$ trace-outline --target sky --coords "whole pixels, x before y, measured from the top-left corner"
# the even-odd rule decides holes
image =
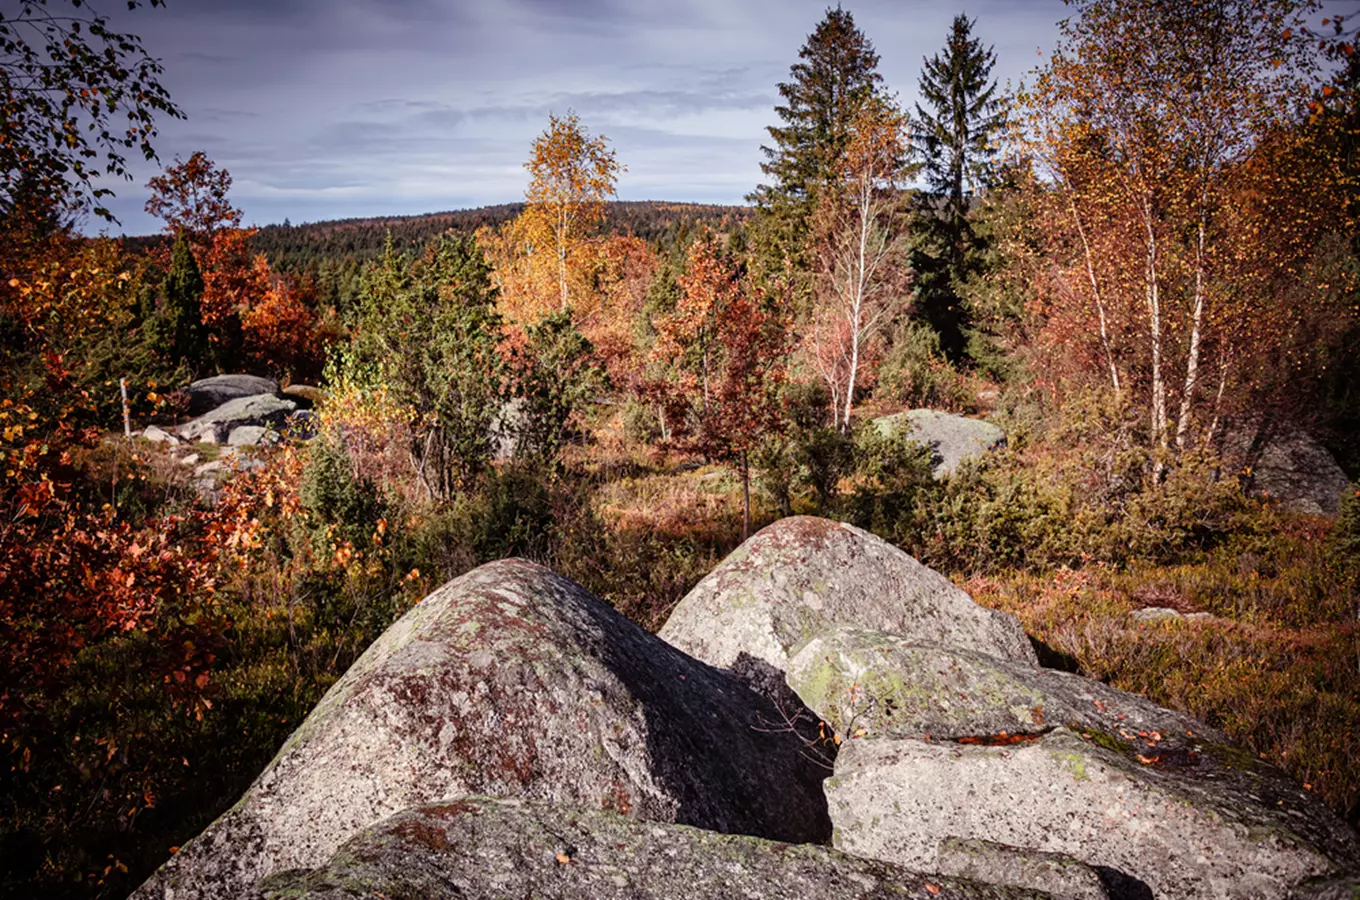
[[[165,65],[162,82],[187,118],[162,118],[155,148],[166,167],[200,149],[233,176],[232,201],[254,225],[461,209],[521,200],[529,178],[523,167],[533,138],[548,126],[548,115],[574,109],[591,133],[605,135],[627,170],[618,177],[618,199],[738,203],[763,180],[759,166],[781,83],[828,6],[823,0],[167,0],[164,7],[126,11],[121,0],[92,0],[114,28],[140,35],[147,52]],[[972,0],[964,7],[919,0],[865,0],[843,4],[878,51],[885,84],[911,110],[923,58],[941,51],[953,16],[962,11],[975,20],[974,34],[996,51],[995,76],[1003,87],[1024,77],[1052,48],[1067,7],[1059,0]],[[161,222],[145,214],[146,182],[160,167],[138,161],[132,182],[109,183],[118,196],[107,204],[121,222],[108,233],[146,234],[159,230]]]

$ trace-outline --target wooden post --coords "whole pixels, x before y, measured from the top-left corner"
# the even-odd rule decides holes
[[[131,436],[130,421],[130,410],[127,389],[127,382],[125,377],[120,378],[120,388],[125,439],[130,440]]]

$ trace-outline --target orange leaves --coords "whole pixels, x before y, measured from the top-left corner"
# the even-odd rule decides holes
[[[573,111],[562,117],[550,115],[550,128],[534,139],[530,160],[524,165],[531,175],[531,182],[526,192],[529,220],[539,226],[546,241],[540,239],[534,251],[551,259],[555,270],[559,308],[566,308],[572,297],[568,276],[568,261],[584,239],[603,217],[605,199],[613,195],[618,174],[622,169],[604,136],[591,137]]]
[[[242,314],[243,353],[258,364],[278,372],[290,373],[307,364],[313,354],[314,315],[300,300],[290,282],[272,272],[263,254],[256,256],[251,271],[251,279],[256,292]]]
[[[197,243],[208,243],[219,229],[239,227],[243,213],[231,205],[226,196],[233,180],[225,169],[220,169],[201,151],[195,151],[187,161],[176,157],[176,163],[162,175],[151,178],[146,186],[154,193],[145,206],[145,211],[165,221],[165,230],[173,235],[183,231]]]

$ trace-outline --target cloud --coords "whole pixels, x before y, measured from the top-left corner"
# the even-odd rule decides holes
[[[667,3],[603,0],[171,0],[164,8],[108,13],[112,27],[141,35],[149,53],[166,58],[164,82],[189,118],[162,121],[155,145],[163,161],[202,149],[234,176],[233,198],[252,221],[316,220],[335,213],[410,213],[519,200],[528,177],[522,168],[532,140],[547,124],[548,114],[574,109],[592,132],[609,136],[628,171],[618,184],[621,197],[738,202],[760,182],[760,147],[775,120],[776,84],[786,79],[808,34],[824,14],[829,0],[671,0]],[[852,12],[881,55],[880,71],[910,109],[922,58],[939,51],[954,11],[920,0],[859,0]],[[1060,0],[973,0],[979,38],[998,47],[997,76],[1004,82],[1036,64],[1035,46],[1050,45],[1066,9]],[[155,165],[137,165],[133,184],[110,184],[120,195],[112,205],[129,232],[153,231],[159,226],[140,212]]]

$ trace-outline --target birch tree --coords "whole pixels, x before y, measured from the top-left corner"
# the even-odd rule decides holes
[[[582,241],[604,216],[606,200],[614,195],[618,174],[623,170],[604,136],[591,136],[574,112],[569,111],[564,117],[550,116],[550,127],[534,140],[530,159],[525,165],[531,174],[531,182],[526,192],[527,215],[542,220],[552,241],[551,252],[555,253],[560,309],[566,309],[570,302],[569,262]]]
[[[1262,234],[1262,225],[1245,214],[1254,207],[1239,198],[1273,188],[1247,179],[1263,172],[1250,164],[1266,137],[1293,124],[1307,85],[1309,60],[1300,41],[1305,15],[1316,7],[1310,0],[1076,0],[1077,15],[1063,23],[1061,44],[1023,102],[1030,147],[1047,170],[1079,250],[1071,290],[1095,309],[1105,364],[1114,391],[1145,390],[1151,445],[1159,450],[1185,450],[1192,440],[1207,367],[1225,384],[1241,347],[1234,343],[1240,321],[1268,299],[1261,279],[1249,285],[1238,274],[1260,270],[1242,258],[1243,236]],[[1122,312],[1133,321],[1116,322]]]
[[[831,394],[833,420],[841,431],[848,430],[857,390],[864,385],[863,373],[877,338],[906,304],[909,282],[907,234],[902,185],[909,172],[906,116],[888,100],[876,95],[862,104],[852,121],[852,137],[835,177],[821,199],[816,226],[820,248],[814,312],[809,335],[811,355]]]

